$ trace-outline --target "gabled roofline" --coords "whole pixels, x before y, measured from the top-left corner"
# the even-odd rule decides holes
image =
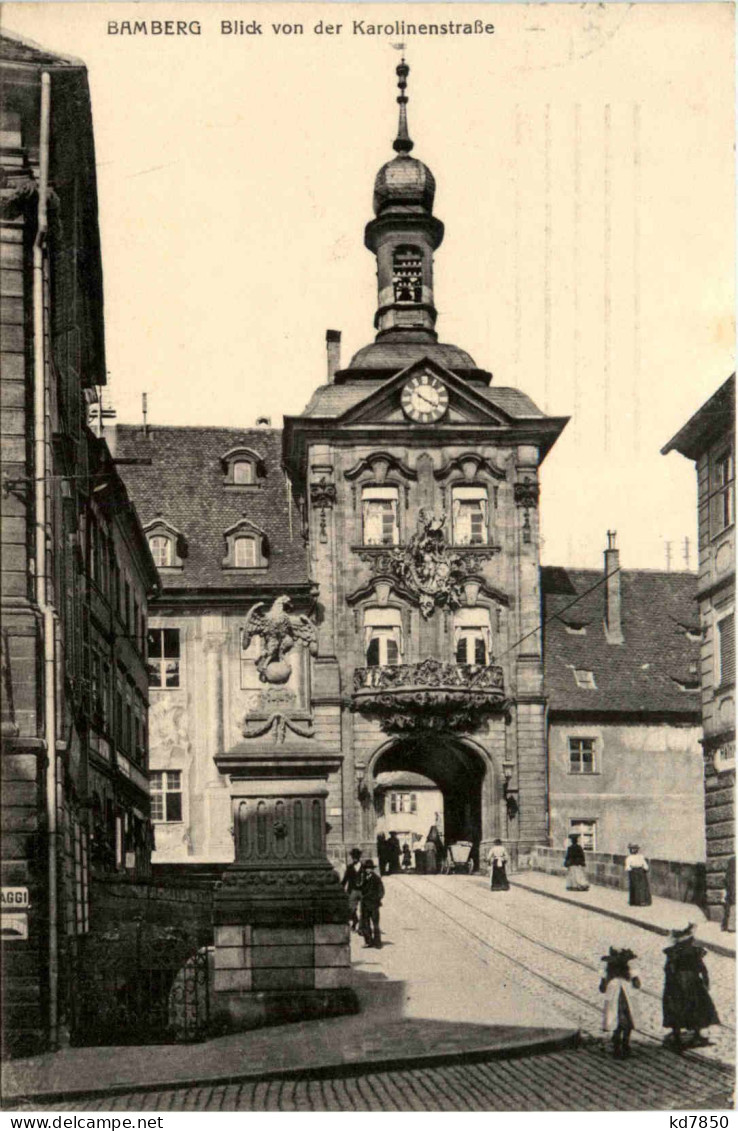
[[[386,448],[389,435],[402,432],[413,443],[426,442],[431,437],[437,439],[438,433],[446,428],[452,429],[468,443],[483,441],[485,431],[494,428],[513,432],[520,443],[531,442],[540,446],[540,463],[544,459],[570,418],[541,415],[512,416],[479,392],[463,378],[430,357],[422,357],[415,360],[378,388],[369,391],[358,403],[353,405],[341,415],[328,417],[297,415],[285,416],[283,432],[283,465],[299,474],[305,458],[303,436],[309,435],[341,432],[346,439],[350,435],[354,441],[379,442]],[[459,394],[465,397],[488,418],[488,422],[454,422],[453,426],[440,421],[432,425],[421,426],[410,423],[367,422],[364,418],[368,403],[385,400],[419,368],[434,370]]]
[[[692,416],[661,450],[661,454],[665,455],[674,450],[688,458],[696,461],[711,443],[725,430],[734,431],[735,415],[735,372],[724,383]]]

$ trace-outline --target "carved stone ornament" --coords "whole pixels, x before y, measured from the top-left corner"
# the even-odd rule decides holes
[[[250,723],[245,719],[241,728],[244,738],[258,738],[273,730],[273,742],[278,743],[284,743],[287,729],[302,738],[311,738],[315,735],[312,720],[308,719],[300,722],[282,713],[274,713],[265,719],[255,719]]]
[[[310,497],[312,506],[320,511],[319,539],[322,543],[327,542],[327,511],[335,505],[337,497],[336,487],[324,475],[319,481],[310,484]]]
[[[540,491],[539,484],[535,481],[530,479],[526,479],[522,481],[514,484],[514,499],[517,506],[528,508],[534,508],[538,506]]]
[[[505,695],[503,668],[498,665],[456,665],[428,658],[418,664],[390,665],[355,669],[351,709],[379,719],[383,730],[388,733],[400,733],[412,730],[471,730],[488,714],[509,714],[510,704]]]
[[[463,581],[466,571],[463,557],[451,551],[444,536],[445,512],[438,518],[427,516],[421,508],[419,515],[417,532],[412,536],[407,546],[398,548],[373,560],[373,573],[383,572],[393,577],[406,589],[418,598],[422,615],[426,620],[431,617],[436,607],[459,608],[463,602]]]
[[[260,601],[249,610],[242,632],[243,649],[247,649],[254,636],[261,639],[261,651],[255,663],[261,682],[276,684],[287,683],[292,671],[290,662],[285,658],[297,642],[302,643],[312,655],[317,655],[317,630],[306,615],[289,615],[290,597],[283,595],[276,599],[268,613],[259,612],[265,607]]]
[[[335,485],[324,476],[319,481],[310,484],[310,497],[312,506],[316,508],[325,509],[331,508],[336,502],[337,494]]]

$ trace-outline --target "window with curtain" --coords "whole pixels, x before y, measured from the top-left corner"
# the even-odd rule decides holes
[[[483,665],[489,664],[492,651],[491,644],[491,632],[489,610],[482,608],[464,609],[457,610],[454,616],[454,643],[456,664]]]
[[[172,539],[163,535],[157,535],[149,538],[149,544],[154,562],[157,568],[172,566]]]
[[[388,608],[369,608],[364,613],[364,642],[366,665],[370,667],[395,665],[401,662],[403,650],[401,615],[399,610]]]
[[[233,481],[234,484],[252,484],[256,481],[254,462],[243,459],[238,459],[232,463]]]
[[[488,497],[486,487],[468,487],[460,486],[452,489],[452,507],[453,541],[455,545],[485,545],[488,541]]]
[[[363,531],[363,544],[368,545],[381,545],[390,546],[399,544],[398,511],[398,488],[391,487],[364,487],[362,493]]]
[[[257,554],[256,539],[253,537],[247,537],[239,536],[234,541],[234,564],[236,568],[252,568],[256,566],[257,562]]]

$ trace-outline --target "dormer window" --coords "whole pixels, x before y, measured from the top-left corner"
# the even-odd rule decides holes
[[[597,688],[593,671],[584,669],[573,669],[574,676],[577,687],[589,690],[596,690]]]
[[[254,483],[256,478],[255,471],[255,466],[252,461],[244,459],[237,459],[232,463],[233,477],[233,483],[238,485],[245,484],[249,485]]]
[[[224,473],[224,487],[237,489],[257,489],[260,485],[260,481],[265,475],[265,469],[262,456],[254,450],[244,447],[235,447],[221,457],[221,463]]]
[[[257,564],[257,551],[256,538],[252,536],[240,536],[234,539],[234,566],[237,568],[254,568]]]
[[[423,258],[421,250],[413,246],[400,246],[395,249],[393,256],[393,282],[395,302],[421,303],[422,299],[422,268]]]
[[[222,564],[224,569],[254,570],[268,568],[269,546],[266,534],[247,519],[243,520],[225,532],[226,552]]]
[[[170,537],[162,535],[157,535],[149,538],[149,544],[154,562],[157,568],[170,567],[172,563],[173,552],[172,541]]]
[[[486,487],[461,486],[452,488],[453,509],[452,513],[453,529],[453,541],[455,545],[486,545],[488,541],[488,497]]]
[[[183,560],[187,554],[186,541],[182,533],[163,519],[158,519],[144,527],[145,532],[154,563],[158,569],[170,570],[183,568]]]

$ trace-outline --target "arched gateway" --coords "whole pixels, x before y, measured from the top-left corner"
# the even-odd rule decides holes
[[[362,793],[363,809],[363,839],[368,850],[373,850],[377,814],[374,802],[376,778],[381,774],[394,771],[408,771],[422,775],[436,784],[443,797],[443,823],[445,840],[450,843],[460,840],[471,840],[476,846],[496,836],[507,836],[507,812],[504,795],[504,776],[491,755],[477,742],[449,733],[441,732],[389,740],[378,747],[369,760]]]

